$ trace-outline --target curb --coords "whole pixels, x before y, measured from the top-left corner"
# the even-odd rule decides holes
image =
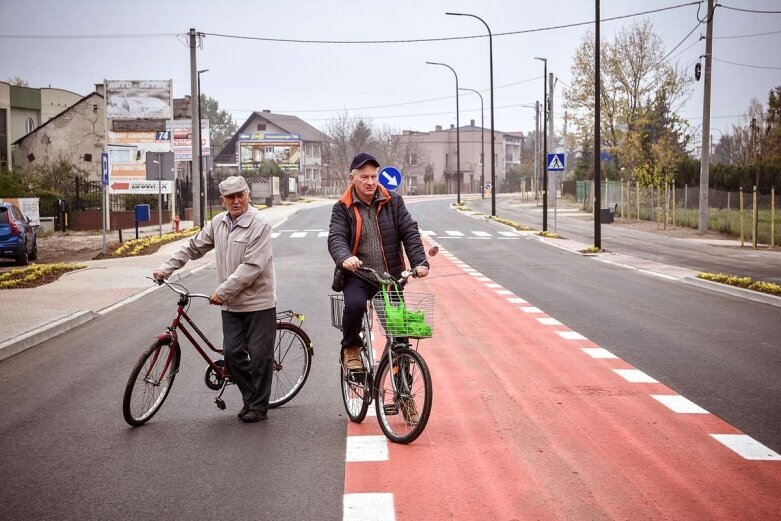
[[[18,336],[5,341],[0,346],[0,361],[4,360],[85,323],[99,316],[98,313],[91,311],[78,311]]]
[[[721,293],[778,307],[781,307],[781,297],[762,293],[738,287],[698,278],[694,277],[687,277],[680,280],[686,284]]]

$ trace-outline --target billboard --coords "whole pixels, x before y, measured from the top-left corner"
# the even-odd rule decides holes
[[[294,134],[284,134],[257,133],[253,134],[239,134],[239,161],[241,170],[249,172],[253,171],[263,163],[267,161],[275,162],[284,172],[296,172],[300,171],[301,149],[300,135]]]
[[[190,119],[183,119],[181,120],[174,120],[172,129],[170,123],[167,126],[168,130],[172,132],[173,144],[173,150],[176,161],[192,161],[192,123]],[[210,156],[209,120],[205,119],[201,121],[201,130],[202,156]]]
[[[6,202],[14,204],[22,213],[22,214],[30,219],[30,224],[34,226],[40,226],[39,198],[35,197],[31,198],[0,198],[0,203]]]
[[[145,80],[105,80],[106,115],[109,120],[122,119],[147,119],[168,120],[172,118],[172,80],[155,81]]]

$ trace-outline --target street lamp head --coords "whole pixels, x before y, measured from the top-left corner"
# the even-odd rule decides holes
[[[444,13],[447,15],[458,16],[471,16],[464,13],[448,12]]]
[[[201,70],[198,70],[197,73],[200,74],[206,72],[210,71],[208,70],[210,69],[205,69]]]
[[[540,57],[536,57],[533,59],[542,61],[547,62],[547,58]]]

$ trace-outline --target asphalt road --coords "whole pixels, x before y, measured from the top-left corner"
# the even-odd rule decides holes
[[[439,242],[466,263],[544,311],[721,418],[777,451],[781,450],[781,329],[779,308],[717,293],[598,262],[593,259],[554,248],[532,238],[510,241],[496,239],[470,240],[472,230],[495,234],[501,225],[469,217],[448,209],[445,200],[410,205],[422,229],[437,233]],[[460,230],[466,235],[460,239],[442,239],[447,230]]]
[[[719,246],[666,237],[659,235],[605,223],[602,227],[602,247],[607,250],[626,254],[649,260],[696,270],[717,273],[725,273],[751,277],[755,279],[781,283],[781,251],[757,250],[727,246]],[[559,235],[587,244],[593,244],[594,224],[592,217],[583,213],[559,212],[556,229]],[[517,197],[497,197],[497,214],[540,230],[542,229],[542,207],[520,205]],[[490,198],[468,200],[469,207],[490,215]],[[551,205],[548,217],[548,230],[554,231],[554,213]]]
[[[205,365],[194,350],[185,350],[181,369],[167,402],[147,425],[132,430],[122,420],[121,401],[125,383],[136,358],[173,316],[176,298],[164,288],[0,364],[0,436],[2,444],[0,519],[134,519],[153,516],[163,519],[340,519],[344,487],[346,423],[338,387],[338,332],[330,326],[328,303],[332,270],[324,239],[315,230],[327,230],[329,206],[301,211],[280,226],[274,244],[280,309],[292,308],[307,315],[305,327],[315,343],[315,361],[306,387],[289,405],[271,412],[268,421],[246,426],[234,418],[241,402],[236,388],[227,392],[228,411],[219,411],[213,404],[214,394],[202,384]],[[498,240],[498,225],[457,214],[442,200],[409,204],[422,229],[438,232],[462,230],[465,238],[439,241],[455,255],[559,320],[775,450],[781,450],[781,353],[778,342],[781,332],[778,309],[621,269],[553,248],[532,239]],[[220,341],[219,311],[198,301],[191,306],[194,319],[209,337]],[[214,286],[214,269],[206,269],[183,280],[192,291],[209,292]],[[473,230],[492,235],[486,240],[468,240]],[[292,238],[293,231],[306,232],[306,237]]]
[[[0,519],[228,519],[323,520],[342,519],[346,423],[338,382],[338,331],[330,327],[327,297],[333,270],[322,239],[316,243],[290,240],[274,240],[280,310],[292,308],[307,315],[304,326],[315,344],[315,360],[306,386],[290,404],[270,412],[268,421],[245,425],[234,417],[242,405],[237,388],[226,391],[227,411],[219,411],[213,403],[215,394],[203,384],[205,364],[194,349],[184,348],[181,369],[164,406],[147,425],[133,429],[124,423],[121,410],[122,391],[136,359],[170,321],[175,311],[176,295],[164,288],[0,364],[0,437],[2,444]],[[197,324],[218,346],[221,341],[219,310],[197,300],[190,309]],[[207,269],[183,279],[190,291],[208,292],[215,287],[215,270]],[[295,218],[299,226],[327,229],[314,212],[303,212]]]

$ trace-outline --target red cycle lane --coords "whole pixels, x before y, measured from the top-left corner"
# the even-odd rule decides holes
[[[748,460],[718,441],[711,435],[742,433],[706,411],[675,412],[659,401],[670,396],[680,399],[674,391],[646,376],[645,382],[629,382],[614,371],[633,367],[571,331],[555,321],[538,321],[547,314],[522,311],[518,297],[472,273],[447,254],[434,258],[431,277],[415,282],[412,291],[436,294],[435,336],[419,345],[433,374],[434,402],[431,418],[423,435],[409,446],[389,444],[387,461],[353,462],[346,463],[345,500],[355,494],[392,494],[393,512],[377,519],[420,520],[455,519],[527,520],[534,519],[694,519],[781,519],[781,461]],[[376,419],[370,416],[362,425],[350,424],[347,436],[381,435]],[[345,508],[346,519],[360,514]]]

